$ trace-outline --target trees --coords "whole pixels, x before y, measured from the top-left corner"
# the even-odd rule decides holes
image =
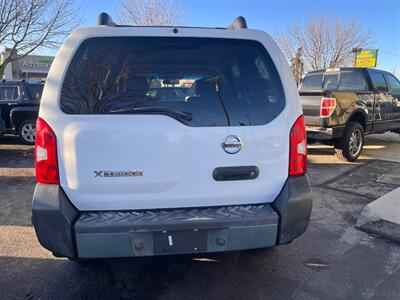
[[[120,0],[120,10],[119,14],[122,22],[126,24],[145,26],[158,26],[181,25],[185,22],[185,16],[182,10],[171,1],[169,0]]]
[[[0,64],[0,78],[2,78],[6,65],[11,62],[27,55],[37,50],[45,48],[58,48],[64,38],[79,22],[79,14],[73,3],[73,0],[0,0],[0,49],[3,50],[7,49],[8,54]]]
[[[296,22],[289,25],[285,31],[277,37],[278,43],[290,62],[293,59],[298,48],[302,48],[304,63],[306,71],[344,66],[351,63],[354,55],[352,51],[353,48],[361,48],[372,42],[374,35],[372,31],[363,29],[357,21],[351,20],[349,21],[337,16],[328,16],[321,14],[318,16],[312,16],[304,23]]]
[[[303,58],[303,51],[301,47],[297,49],[297,50],[294,57],[292,58],[290,62],[291,64],[291,69],[295,78],[296,84],[299,85],[301,80],[301,79],[305,73]]]

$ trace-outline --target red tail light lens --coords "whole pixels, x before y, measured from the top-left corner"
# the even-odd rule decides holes
[[[304,116],[302,114],[296,121],[292,127],[290,133],[290,142],[289,165],[289,176],[293,176],[304,175],[307,170],[307,151],[306,132],[304,120]]]
[[[48,124],[42,119],[38,117],[36,125],[35,157],[36,179],[37,182],[42,183],[59,184],[59,177],[57,155],[57,143],[56,136],[54,132]]]
[[[334,98],[330,98],[322,97],[320,111],[320,117],[323,118],[327,118],[331,116],[334,111],[336,107],[336,99]]]

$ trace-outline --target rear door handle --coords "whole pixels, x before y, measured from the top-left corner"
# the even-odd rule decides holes
[[[219,167],[213,170],[213,176],[214,180],[219,181],[226,181],[243,180],[247,180],[256,179],[259,175],[259,171],[258,167],[254,166],[238,166],[234,167]]]

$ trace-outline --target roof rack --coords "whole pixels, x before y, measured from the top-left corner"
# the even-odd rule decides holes
[[[111,27],[132,27],[128,25],[119,25],[114,22],[109,14],[103,12],[99,14],[97,21],[97,25],[103,25]],[[232,24],[230,25],[226,28],[216,28],[219,29],[224,29],[233,30],[246,29],[248,28],[246,19],[243,16],[239,16],[233,20]],[[185,27],[187,28],[203,28],[205,27]],[[177,27],[175,26],[164,26],[167,27]],[[163,26],[153,26],[156,27],[165,27]],[[146,27],[153,27],[151,26],[143,26]],[[186,26],[176,26],[179,27],[184,27]]]
[[[246,19],[243,16],[239,16],[233,20],[232,24],[227,27],[228,30],[235,30],[242,29],[246,29],[248,28]]]
[[[111,27],[116,27],[117,25],[118,24],[114,23],[111,17],[111,16],[104,12],[103,12],[99,14],[97,21],[97,25],[105,25]]]

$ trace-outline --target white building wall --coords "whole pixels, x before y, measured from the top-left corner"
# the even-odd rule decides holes
[[[12,67],[12,63],[8,63],[5,70],[2,78],[0,79],[4,79],[9,80],[13,79]],[[8,56],[8,54],[6,53],[0,53],[1,61],[4,61]]]

